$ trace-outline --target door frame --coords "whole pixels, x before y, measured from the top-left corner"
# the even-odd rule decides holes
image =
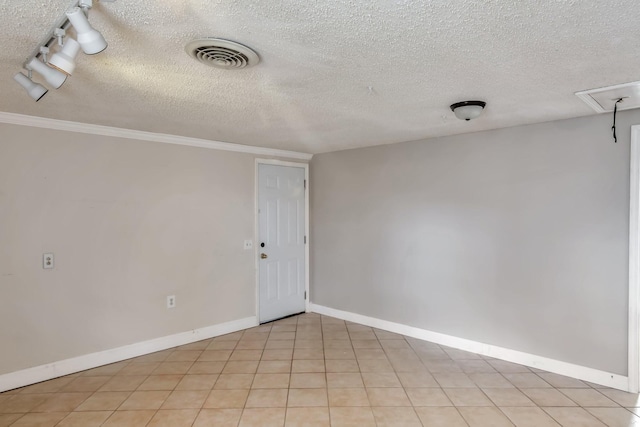
[[[633,125],[631,129],[630,156],[630,188],[629,241],[629,311],[628,344],[628,388],[631,393],[638,393],[640,385],[640,314],[639,310],[640,304],[640,125]]]
[[[309,288],[310,279],[309,262],[309,248],[310,244],[309,227],[309,163],[303,163],[284,161],[273,159],[268,159],[256,158],[255,161],[254,212],[254,243],[255,283],[255,307],[256,319],[259,324],[260,314],[260,276],[258,255],[259,253],[259,216],[258,212],[259,206],[259,169],[260,165],[269,165],[291,167],[303,168],[306,183],[306,187],[304,192],[305,200],[305,226],[304,224],[306,238],[304,262],[305,268],[305,291],[306,295],[305,302],[305,312],[309,312],[310,291]]]

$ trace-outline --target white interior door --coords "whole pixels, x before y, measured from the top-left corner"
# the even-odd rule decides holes
[[[259,268],[259,319],[262,323],[305,311],[305,168],[258,164],[258,211],[259,219],[258,246]]]

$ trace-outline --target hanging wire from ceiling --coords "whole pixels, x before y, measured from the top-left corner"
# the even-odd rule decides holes
[[[614,143],[617,143],[616,126],[617,107],[618,103],[623,102],[624,98],[620,98],[615,102],[614,106],[613,123],[612,128]]]

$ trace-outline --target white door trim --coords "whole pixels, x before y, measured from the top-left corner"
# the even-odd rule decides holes
[[[640,317],[638,309],[640,305],[640,190],[640,125],[631,126],[630,169],[630,205],[629,228],[629,301],[628,354],[628,387],[630,392],[638,393],[640,384]]]
[[[306,294],[305,303],[305,311],[309,313],[309,302],[310,298],[309,289],[310,278],[309,263],[309,248],[310,244],[309,229],[309,163],[303,163],[291,162],[272,159],[264,159],[256,158],[255,165],[255,177],[254,218],[255,222],[254,229],[254,243],[255,283],[256,287],[255,296],[256,318],[260,320],[259,291],[259,263],[258,258],[259,246],[258,242],[259,238],[259,219],[258,214],[259,198],[259,176],[258,169],[261,164],[281,166],[296,167],[304,169],[306,185],[305,194],[305,234],[306,238],[305,251],[305,290]]]

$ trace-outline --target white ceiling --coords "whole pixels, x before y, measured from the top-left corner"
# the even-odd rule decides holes
[[[71,0],[0,0],[2,50],[0,54],[0,111],[220,141],[314,153],[413,140],[593,114],[592,110],[574,95],[575,91],[640,80],[640,2],[636,0],[450,0],[446,1],[406,0],[191,0],[119,1],[97,3],[90,14],[90,22],[107,38],[109,49],[92,57],[81,54],[75,74],[59,90],[52,90],[37,104],[11,79],[57,18],[67,9]],[[184,47],[191,39],[208,36],[231,39],[254,48],[262,59],[256,67],[243,70],[220,70],[200,64],[185,53]],[[472,99],[488,101],[485,114],[470,123],[457,120],[447,106],[454,102]]]

